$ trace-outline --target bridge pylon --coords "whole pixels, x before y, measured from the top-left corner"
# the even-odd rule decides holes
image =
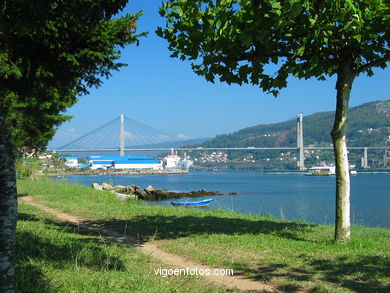
[[[304,152],[303,133],[303,114],[301,113],[297,115],[297,122],[296,126],[297,130],[297,143],[298,155],[297,166],[299,170],[306,170],[304,163]]]
[[[363,157],[361,159],[361,167],[365,169],[369,168],[368,161],[368,149],[369,148],[365,147],[363,149]]]
[[[124,121],[124,115],[122,114],[120,114],[120,156],[124,156],[125,152],[125,138]]]

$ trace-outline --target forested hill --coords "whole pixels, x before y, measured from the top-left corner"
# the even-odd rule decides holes
[[[379,101],[362,104],[362,105],[350,108],[349,112],[348,131],[348,146],[384,146],[390,135],[390,100],[387,101]],[[271,124],[249,127],[230,134],[218,135],[215,138],[197,146],[206,147],[275,147],[296,146],[296,119],[293,120]],[[331,142],[330,132],[333,124],[334,116],[334,112],[321,112],[303,117],[304,141],[305,146],[309,145],[324,146],[329,146]]]

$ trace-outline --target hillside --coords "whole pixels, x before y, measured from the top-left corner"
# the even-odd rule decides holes
[[[350,115],[348,123],[348,142],[349,146],[383,146],[390,133],[390,100],[388,101],[377,101],[350,108]],[[205,147],[273,147],[296,146],[296,120],[290,120],[285,122],[263,125],[258,125],[246,128],[230,134],[219,135],[212,139],[198,146]],[[331,143],[330,132],[333,124],[334,116],[334,112],[320,112],[308,116],[304,116],[304,145],[313,144],[317,146],[327,145],[328,147]]]
[[[350,108],[348,126],[348,146],[383,146],[390,143],[390,100],[386,101],[377,101]],[[219,135],[208,141],[195,146],[200,147],[292,147],[296,146],[296,119],[278,123],[263,125],[258,125],[242,129],[234,133]],[[332,128],[334,117],[334,111],[321,112],[310,115],[304,116],[303,122],[304,136],[304,145],[325,146],[332,146],[330,132]],[[262,159],[265,155],[272,159],[278,156],[280,161],[280,152],[269,152],[255,153],[246,159],[244,152],[229,152],[229,159],[239,161],[247,161],[251,158],[253,162]],[[332,155],[329,151],[327,156],[324,156],[323,151],[321,158],[329,160]],[[291,154],[290,161],[293,161],[295,154]],[[199,155],[195,155],[199,161]],[[355,161],[359,162],[357,156]]]

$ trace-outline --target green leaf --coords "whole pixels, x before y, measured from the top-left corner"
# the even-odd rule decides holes
[[[305,46],[302,46],[298,48],[296,56],[297,55],[298,56],[302,56],[305,50]]]
[[[282,7],[280,2],[278,1],[271,1],[270,3],[272,8],[275,9],[281,9]]]
[[[360,43],[362,38],[362,35],[360,34],[358,34],[351,37],[356,40]]]

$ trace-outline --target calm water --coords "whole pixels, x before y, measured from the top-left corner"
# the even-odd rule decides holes
[[[194,172],[188,175],[136,175],[94,176],[68,176],[66,180],[90,186],[94,182],[100,183],[109,182],[118,185],[137,185],[143,188],[149,185],[157,188],[175,191],[189,191],[202,189],[219,191],[224,193],[237,192],[239,195],[231,195],[215,196],[211,208],[219,208],[236,211],[242,213],[260,214],[267,213],[279,218],[290,219],[298,219],[311,222],[332,224],[334,220],[335,184],[335,177],[314,177],[297,174],[280,175],[266,174],[259,171],[225,171],[221,172]],[[351,224],[390,228],[390,174],[360,174],[351,177]],[[154,204],[169,205],[169,201],[162,201]]]

